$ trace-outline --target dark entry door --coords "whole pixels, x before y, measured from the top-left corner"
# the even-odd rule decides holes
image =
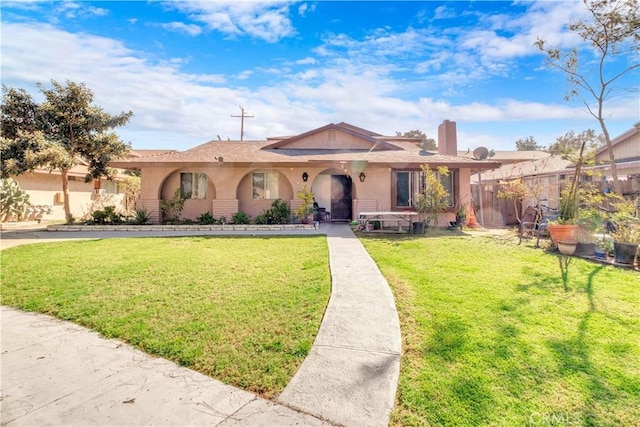
[[[352,181],[350,177],[343,175],[331,175],[331,217],[332,221],[350,221],[352,217]]]

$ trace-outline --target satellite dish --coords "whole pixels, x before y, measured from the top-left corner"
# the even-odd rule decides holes
[[[485,160],[489,155],[489,150],[485,147],[480,147],[474,149],[473,154],[473,158],[476,160]]]

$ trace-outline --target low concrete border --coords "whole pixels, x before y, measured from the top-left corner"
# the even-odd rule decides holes
[[[288,224],[258,225],[252,224],[242,225],[238,224],[216,225],[202,225],[195,224],[191,225],[51,225],[47,226],[47,231],[54,232],[71,232],[75,231],[90,232],[109,232],[132,231],[136,232],[157,231],[247,231],[300,230],[313,230],[317,228],[312,224]]]

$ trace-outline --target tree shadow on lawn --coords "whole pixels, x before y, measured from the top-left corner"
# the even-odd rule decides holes
[[[584,399],[580,413],[576,412],[582,420],[584,425],[594,426],[599,424],[604,420],[598,420],[598,415],[593,407],[596,403],[606,406],[606,402],[610,402],[619,397],[619,391],[612,388],[602,379],[603,375],[593,363],[591,359],[591,350],[587,342],[586,337],[593,311],[587,311],[578,325],[576,336],[570,336],[564,339],[549,340],[545,343],[555,358],[559,374],[564,380],[583,384],[581,388]],[[617,380],[630,381],[632,380],[621,375]]]
[[[570,381],[574,387],[578,387],[583,396],[584,402],[581,406],[581,412],[574,413],[581,418],[583,425],[597,425],[602,422],[595,408],[595,403],[606,407],[608,402],[612,402],[621,397],[624,392],[613,387],[604,378],[608,375],[616,375],[615,382],[619,384],[627,384],[625,388],[640,388],[638,381],[621,373],[603,373],[592,361],[592,354],[594,349],[589,346],[588,338],[590,321],[598,321],[591,317],[596,313],[617,322],[622,326],[630,327],[629,323],[609,312],[600,310],[596,306],[595,291],[594,287],[596,276],[606,267],[599,265],[594,267],[588,275],[585,283],[573,283],[579,290],[584,289],[587,298],[588,308],[582,316],[575,335],[560,339],[552,339],[546,340],[545,345],[549,349],[555,360],[561,381]],[[526,292],[533,288],[549,291],[553,287],[559,284],[556,276],[545,274],[529,272],[536,279],[529,284],[522,284],[517,287],[518,291]],[[565,293],[570,290],[569,263],[559,255],[562,282]],[[630,346],[617,346],[617,355],[621,356],[631,351]]]
[[[530,283],[522,283],[517,286],[518,291],[526,292],[533,288],[541,290],[549,290],[551,286],[556,286],[561,283],[565,292],[571,290],[570,284],[574,281],[571,280],[570,271],[572,257],[557,254],[560,273],[558,276],[543,272],[535,268],[528,265],[523,265],[522,269],[522,273],[532,279]],[[594,265],[593,269],[589,274],[586,282],[584,288],[589,298],[590,307],[594,309],[593,292],[593,283],[594,277],[605,267],[602,265]],[[581,283],[573,283],[579,289],[584,287]]]
[[[473,344],[469,337],[469,326],[460,318],[452,316],[439,321],[435,321],[432,326],[434,332],[431,338],[423,346],[424,357],[430,359],[435,364],[434,368],[439,371],[451,365],[456,367],[449,370],[450,377],[442,383],[448,385],[445,389],[438,391],[439,397],[432,399],[425,395],[426,408],[439,424],[448,424],[454,420],[458,422],[462,419],[470,425],[481,425],[491,420],[495,406],[490,384],[484,376],[476,370],[474,366],[467,362],[468,356],[473,350]],[[436,403],[436,407],[429,406],[438,401],[442,403],[443,399],[442,392],[446,393],[448,403],[444,409]]]

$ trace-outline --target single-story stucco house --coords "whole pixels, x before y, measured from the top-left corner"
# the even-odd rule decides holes
[[[381,135],[346,123],[330,124],[293,136],[268,138],[260,141],[232,141],[214,140],[185,151],[112,161],[110,166],[141,171],[142,185],[138,207],[146,210],[152,215],[152,223],[161,221],[160,201],[172,199],[178,188],[183,194],[190,193],[192,198],[186,200],[181,217],[193,219],[207,212],[217,218],[224,217],[228,220],[238,211],[254,217],[270,207],[274,199],[283,199],[294,211],[300,204],[297,194],[304,186],[312,192],[318,205],[330,213],[330,221],[351,221],[364,211],[412,211],[415,195],[423,184],[420,166],[426,164],[433,168],[446,165],[452,173],[442,179],[451,194],[450,209],[440,219],[441,226],[453,219],[457,202],[470,203],[470,176],[474,171],[498,168],[501,163],[491,160],[476,160],[457,156],[456,122],[446,120],[438,127],[438,152],[424,151],[419,145],[421,139]]]

